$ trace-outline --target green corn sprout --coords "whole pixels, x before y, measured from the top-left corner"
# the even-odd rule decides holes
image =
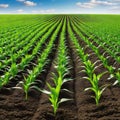
[[[119,84],[120,86],[120,72],[118,71],[115,75],[116,79],[117,79],[114,83],[113,85]]]
[[[94,92],[95,94],[95,96],[91,96],[95,99],[96,105],[98,105],[102,94],[105,89],[106,89],[107,85],[102,85],[104,86],[99,87],[99,81],[100,79],[106,72],[102,73],[101,73],[97,75],[94,73],[92,79],[88,77],[87,80],[89,80],[90,84],[91,82],[91,87],[85,89],[85,91],[90,90]]]
[[[25,57],[23,57],[21,63],[19,64],[19,68],[23,70],[28,64],[28,63],[33,57],[30,55],[25,55]]]
[[[10,73],[8,72],[3,76],[1,78],[1,86],[2,84],[1,88],[4,84],[5,86],[9,81],[10,77]]]
[[[110,74],[114,74],[115,68],[112,66],[107,66],[107,68]]]
[[[120,57],[118,57],[120,56],[116,57],[116,59],[120,64]]]
[[[18,72],[18,67],[16,63],[12,63],[11,67],[9,71],[11,73],[12,77],[16,77],[15,76]]]
[[[1,79],[2,85],[1,83],[2,86],[7,84],[11,78],[15,77],[17,72],[18,72],[18,65],[17,67],[16,63],[12,63],[11,68],[8,72],[4,73],[6,74],[1,77],[2,81]]]
[[[85,68],[85,70],[87,74],[91,79],[94,72],[95,69],[94,64],[93,65],[89,59],[88,61],[84,62]]]
[[[61,89],[61,87],[63,83],[63,79],[59,77],[58,80],[53,80],[58,82],[57,83],[57,85],[55,81],[56,87],[52,87],[48,82],[47,85],[49,87],[50,91],[49,95],[49,99],[52,104],[53,109],[54,113],[55,116],[58,109],[60,103],[70,100],[70,99],[63,98],[59,100],[59,96]]]
[[[24,76],[25,83],[21,83],[23,84],[23,89],[25,93],[25,100],[28,100],[28,92],[30,88],[32,85],[32,84],[36,83],[34,82],[35,80],[35,76],[33,75],[32,77],[32,73],[30,77],[29,75],[29,78],[26,79]]]

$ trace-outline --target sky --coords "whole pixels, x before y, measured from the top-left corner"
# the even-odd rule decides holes
[[[0,0],[0,14],[120,14],[120,0]]]

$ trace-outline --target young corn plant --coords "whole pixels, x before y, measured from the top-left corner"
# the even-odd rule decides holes
[[[107,66],[107,68],[109,72],[111,75],[115,73],[115,67],[114,67],[110,65],[111,66]]]
[[[90,60],[86,61],[84,63],[85,67],[84,65],[85,71],[89,77],[90,78],[92,78],[92,76],[94,72],[95,69],[94,64],[92,64]]]
[[[115,76],[117,80],[115,81],[113,85],[119,84],[120,86],[120,72],[119,70],[116,74],[115,72]]]
[[[57,111],[59,107],[59,104],[70,100],[72,99],[62,98],[60,99],[59,97],[61,90],[66,90],[64,91],[71,92],[69,90],[65,89],[61,89],[62,85],[66,82],[72,79],[67,80],[69,79],[63,79],[62,76],[58,76],[60,75],[56,76],[53,80],[55,85],[55,87],[51,86],[48,82],[47,84],[48,88],[49,88],[50,92],[48,91],[49,92],[45,92],[49,95],[49,99],[52,105],[53,109],[54,116],[56,116]],[[44,90],[43,92],[45,93]]]
[[[11,67],[9,71],[9,73],[13,76],[11,77],[15,77],[18,72],[18,65],[16,63],[12,63]]]
[[[0,88],[8,83],[11,75],[10,74],[9,72],[6,72],[6,74],[2,76],[1,75],[0,82]]]
[[[12,63],[11,67],[8,72],[7,72],[2,76],[1,77],[1,84],[2,86],[1,87],[5,85],[9,82],[9,80],[15,77],[18,71],[18,67],[16,63]]]
[[[103,92],[107,87],[107,85],[104,85],[99,87],[99,81],[100,79],[106,72],[103,73],[101,73],[97,75],[95,73],[92,75],[92,79],[88,77],[87,80],[91,83],[91,87],[86,88],[85,91],[86,91],[90,90],[94,92],[95,96],[92,96],[95,100],[97,107],[98,105]]]
[[[22,57],[21,63],[19,65],[20,70],[23,70],[27,65],[28,67],[28,63],[33,59],[33,56],[31,55],[27,55],[26,53],[25,57]]]

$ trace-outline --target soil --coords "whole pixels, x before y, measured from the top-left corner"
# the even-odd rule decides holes
[[[0,91],[0,120],[120,120],[120,86],[114,86],[110,85],[116,80],[114,78],[110,80],[107,80],[108,76],[109,78],[109,73],[105,74],[101,79],[100,81],[100,85],[110,84],[103,93],[98,106],[96,106],[95,101],[91,96],[95,96],[93,95],[95,94],[90,91],[84,91],[85,88],[90,87],[90,83],[85,79],[83,77],[87,75],[83,72],[80,71],[83,70],[83,64],[73,44],[70,39],[68,34],[66,30],[66,43],[68,51],[68,55],[70,59],[69,63],[71,67],[69,77],[70,77],[74,80],[71,82],[69,82],[64,85],[63,88],[67,88],[73,92],[72,94],[68,93],[61,92],[59,97],[67,97],[72,99],[74,100],[70,101],[60,104],[60,106],[56,115],[55,117],[53,114],[53,110],[51,105],[48,99],[48,96],[36,90],[31,89],[29,92],[29,96],[28,100],[25,100],[25,95],[23,91],[23,90],[10,89],[10,85],[4,86]],[[59,43],[59,39],[60,35],[59,34],[56,38],[56,42],[55,43],[54,48],[49,56],[50,61],[45,68],[45,72],[41,73],[37,78],[38,80],[42,80],[44,84],[42,86],[38,84],[38,86],[40,86],[45,89],[48,89],[46,84],[44,83],[48,82],[53,85],[52,78],[52,72],[56,72],[54,67],[57,56],[57,54]],[[95,73],[100,73],[107,70],[103,67],[105,66],[101,66],[96,69]],[[95,54],[89,57],[89,58],[93,63],[97,60],[99,60],[97,56]],[[78,37],[76,33],[75,34],[79,42],[82,47],[86,47],[86,44]],[[95,53],[90,49],[92,48],[87,48],[84,53]],[[14,85],[14,79],[11,84],[12,84],[12,88],[15,84],[16,86],[16,80]],[[97,65],[98,65],[102,64],[99,61]],[[109,63],[113,64],[113,60]],[[23,79],[23,77],[20,78]],[[18,82],[22,80],[17,81]]]

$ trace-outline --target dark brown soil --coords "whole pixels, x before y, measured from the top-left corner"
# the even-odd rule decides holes
[[[74,46],[69,37],[67,31],[66,39],[66,43],[68,50],[68,55],[70,59],[69,63],[72,68],[70,69],[70,73],[69,77],[70,77],[74,80],[71,82],[69,82],[64,85],[63,88],[67,88],[73,92],[73,94],[63,93],[61,91],[60,97],[68,97],[74,100],[66,102],[62,104],[61,104],[56,115],[56,118],[53,114],[53,110],[51,105],[48,99],[48,96],[35,90],[30,90],[29,93],[29,99],[25,101],[25,95],[23,91],[24,90],[20,90],[10,89],[6,86],[0,90],[0,120],[120,120],[120,86],[110,86],[104,91],[100,101],[100,105],[96,106],[95,101],[91,96],[95,94],[87,90],[85,93],[84,89],[87,87],[90,87],[90,83],[85,79],[83,77],[87,75],[83,72],[80,71],[83,70],[83,64]],[[53,85],[52,78],[52,72],[55,72],[55,68],[54,66],[57,56],[57,52],[59,44],[59,35],[57,36],[54,47],[55,47],[49,57],[49,59],[51,59],[49,64],[43,68],[47,71],[44,74],[44,72],[39,75],[37,79],[43,80],[45,82],[43,83],[48,82]],[[114,78],[111,80],[106,80],[109,76],[108,72],[107,74],[106,74],[102,77],[100,81],[100,85],[108,84],[112,84],[115,80]],[[103,67],[105,66],[101,66],[95,70],[96,73],[100,73],[107,70]],[[94,63],[98,58],[95,54],[91,56],[90,55],[89,60],[90,60]],[[79,42],[82,47],[84,47],[87,45],[79,38],[78,37]],[[93,53],[93,52],[90,47],[85,50],[85,53]],[[46,84],[42,86],[44,89],[48,89]],[[100,61],[97,65],[101,65]],[[16,86],[16,81],[15,84]]]

